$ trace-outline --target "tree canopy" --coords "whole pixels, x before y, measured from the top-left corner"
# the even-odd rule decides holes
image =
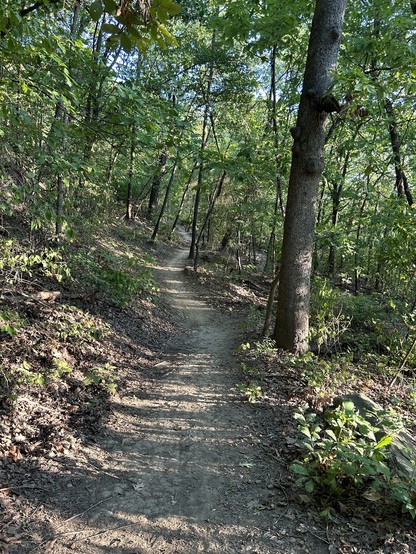
[[[3,1],[0,11],[1,177],[1,207],[3,219],[18,214],[26,222],[29,235],[51,232],[70,241],[87,224],[124,215],[129,220],[142,213],[154,223],[153,239],[169,235],[178,222],[191,226],[193,237],[191,256],[197,269],[200,246],[224,249],[250,259],[269,277],[279,269],[293,141],[297,139],[296,121],[315,2],[292,2],[236,0],[225,3],[214,1],[45,0],[20,2]],[[410,310],[413,306],[414,238],[415,105],[414,2],[374,0],[348,4],[337,68],[333,67],[324,112],[330,114],[325,134],[325,167],[319,182],[313,250],[312,281],[322,278],[357,294],[364,289],[386,293],[395,303],[399,297]]]

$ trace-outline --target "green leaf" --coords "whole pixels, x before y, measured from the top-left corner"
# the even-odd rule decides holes
[[[343,406],[346,413],[350,415],[352,413],[355,411],[355,406],[353,402],[348,400],[343,402]]]
[[[118,33],[120,33],[120,29],[117,25],[106,23],[104,24],[103,24],[101,28],[103,32]]]
[[[375,449],[379,449],[384,447],[388,445],[392,442],[392,437],[388,435],[386,435],[380,439],[375,447]]]
[[[72,228],[68,227],[65,232],[65,235],[68,240],[69,240],[73,239],[75,235],[75,231]]]
[[[104,10],[101,0],[96,0],[90,5],[89,10],[89,12],[91,17],[93,21],[98,21],[100,18]]]
[[[312,493],[314,491],[315,487],[314,482],[310,480],[306,482],[304,486],[306,491],[309,493]]]
[[[167,30],[165,26],[159,23],[158,28],[158,29],[168,43],[174,46],[178,46],[178,43],[174,36]]]
[[[337,441],[338,440],[333,430],[332,429],[328,429],[325,431],[327,435],[335,441]]]
[[[295,463],[290,466],[290,467],[293,472],[300,475],[309,476],[309,473],[307,469],[302,465],[298,463]]]
[[[130,37],[125,33],[124,33],[120,35],[120,42],[123,49],[128,53],[130,53],[132,49],[133,45]]]
[[[114,12],[117,8],[117,3],[114,1],[116,0],[104,0],[104,2],[105,10],[110,13]]]
[[[172,16],[174,15],[178,15],[182,10],[180,6],[177,3],[170,0],[160,0],[160,5],[168,14]]]

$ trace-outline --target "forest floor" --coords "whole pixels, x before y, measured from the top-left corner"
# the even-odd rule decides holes
[[[88,434],[57,453],[22,459],[10,456],[0,466],[0,475],[5,485],[0,490],[1,505],[4,511],[0,550],[3,554],[54,553],[174,554],[215,553],[287,554],[312,553],[408,553],[416,551],[416,541],[411,519],[400,520],[396,513],[388,522],[361,513],[351,517],[339,514],[326,521],[314,510],[299,504],[293,493],[293,477],[287,468],[296,442],[296,426],[292,419],[294,377],[282,374],[276,378],[281,384],[279,401],[270,406],[265,402],[253,404],[244,401],[235,384],[242,380],[235,349],[245,338],[241,323],[247,319],[247,310],[225,303],[220,309],[208,286],[185,271],[187,249],[181,248],[171,252],[155,271],[161,289],[160,300],[154,312],[148,310],[145,336],[135,313],[112,310],[108,317],[121,338],[112,358],[120,357],[120,349],[131,353],[131,365],[126,364],[122,385],[117,394],[111,397],[108,416]]]

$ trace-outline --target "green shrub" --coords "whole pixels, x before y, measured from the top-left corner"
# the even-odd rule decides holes
[[[105,364],[104,366],[98,366],[94,367],[86,372],[83,382],[84,386],[90,386],[94,385],[99,387],[107,392],[111,394],[115,393],[117,389],[117,384],[119,377],[116,372],[116,367],[109,364]]]
[[[36,249],[31,246],[26,247],[14,240],[0,240],[0,277],[5,284],[16,284],[28,279],[32,280],[37,277],[49,278],[60,283],[64,280],[70,277],[70,271],[68,266],[64,259],[63,251],[58,248],[48,248]]]
[[[328,280],[316,277],[313,284],[311,300],[311,313],[310,336],[311,343],[317,346],[319,352],[322,348],[327,352],[341,349],[340,343],[343,336],[348,330],[351,324],[351,317],[346,316],[343,311],[344,298],[345,294],[336,289],[332,288]]]
[[[122,306],[126,304],[136,295],[147,297],[157,293],[158,289],[152,275],[152,268],[156,263],[154,259],[146,254],[142,254],[140,258],[129,255],[116,255],[103,250],[93,251],[84,249],[71,257],[71,264],[73,268],[73,275],[82,287],[92,288],[98,293],[104,295],[118,305]]]
[[[251,403],[256,403],[260,398],[263,394],[261,386],[255,381],[250,380],[249,382],[245,383],[239,383],[236,385],[238,389],[247,399]]]
[[[398,420],[388,413],[377,413],[380,420],[380,426],[376,427],[358,413],[352,401],[345,401],[337,408],[326,412],[324,421],[319,421],[316,413],[306,412],[306,407],[301,408],[295,415],[299,430],[306,438],[301,442],[307,453],[303,459],[295,461],[291,466],[292,471],[298,476],[296,484],[306,492],[300,495],[301,499],[308,502],[319,496],[326,498],[329,504],[334,500],[340,500],[357,495],[372,501],[382,500],[387,493],[391,498],[400,502],[403,510],[416,517],[416,472],[413,481],[399,473],[392,474],[388,465],[390,444],[394,435],[400,428]]]

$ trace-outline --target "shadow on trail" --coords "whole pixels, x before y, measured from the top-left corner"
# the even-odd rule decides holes
[[[165,374],[151,392],[143,393],[140,378],[130,383],[128,393],[112,403],[113,417],[95,445],[86,445],[79,453],[79,459],[65,459],[64,473],[39,467],[30,468],[48,485],[42,497],[30,490],[21,492],[42,510],[42,503],[46,503],[58,521],[44,524],[42,540],[36,533],[27,549],[9,550],[16,554],[45,551],[46,541],[53,540],[53,554],[76,552],[87,554],[193,554],[278,553],[274,528],[287,511],[287,506],[271,509],[269,505],[269,486],[278,470],[258,452],[250,421],[255,417],[252,406],[242,403],[234,393],[238,374],[232,353],[237,343],[239,332],[234,319],[217,311],[198,299],[187,282],[182,270],[187,252],[181,251],[170,263],[168,268],[157,270],[162,292],[180,316],[183,334],[159,346]],[[304,552],[297,543],[292,550],[285,547],[285,554]],[[314,553],[326,552],[317,542]]]

